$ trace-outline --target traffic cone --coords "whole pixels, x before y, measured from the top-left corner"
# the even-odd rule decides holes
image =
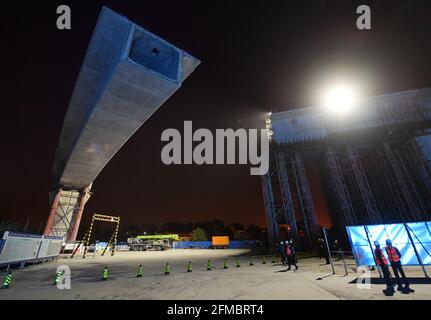
[[[237,268],[241,267],[238,257],[236,260],[236,266]]]
[[[228,269],[228,265],[226,257],[224,261],[224,266],[223,267],[224,269]]]
[[[171,270],[171,267],[169,263],[166,263],[164,270],[164,274],[167,275],[169,275]]]
[[[56,285],[60,283],[62,276],[64,273],[64,271],[60,271],[62,272],[57,272],[56,275],[55,280],[53,284],[54,285]]]
[[[143,277],[144,269],[141,263],[138,268],[137,274],[136,277]]]
[[[213,267],[212,264],[211,260],[209,258],[207,265],[207,271],[211,271]]]
[[[253,261],[253,257],[250,257],[250,261],[249,265],[252,266],[254,265]]]
[[[106,266],[103,271],[102,276],[102,280],[107,280],[109,275],[108,266]]]
[[[3,283],[2,289],[3,288],[5,289],[10,288],[11,283],[12,279],[12,275],[11,271],[9,271]]]
[[[266,259],[264,255],[262,258],[262,264],[266,264]]]
[[[272,262],[273,264],[277,262],[276,261],[275,256],[272,256]]]
[[[192,264],[190,260],[187,265],[187,272],[192,272]]]

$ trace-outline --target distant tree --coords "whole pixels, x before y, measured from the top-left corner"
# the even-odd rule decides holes
[[[249,233],[247,233],[242,230],[238,230],[240,231],[235,231],[233,234],[232,238],[235,240],[246,240],[250,238],[248,234]]]
[[[241,224],[236,222],[231,224],[228,227],[232,229],[234,231],[240,231],[244,230],[244,226]]]
[[[158,234],[159,233],[159,229],[158,226],[151,224],[144,224],[141,226],[142,234],[144,234],[145,233],[150,235],[154,234]]]
[[[250,224],[247,229],[247,232],[250,238],[256,240],[262,240],[262,237],[267,235],[263,233],[263,228],[253,224]]]
[[[141,228],[139,226],[135,225],[130,225],[126,227],[126,231],[129,237],[135,237],[141,234]]]
[[[198,227],[192,231],[192,241],[208,241],[207,234],[204,229]]]
[[[15,222],[7,220],[2,220],[0,224],[0,236],[2,236],[5,231],[22,231],[22,225],[17,222]]]
[[[220,220],[216,219],[212,221],[212,234],[215,235],[224,235],[225,232],[224,231],[225,227],[223,222]]]
[[[212,237],[214,235],[213,232],[213,223],[211,222],[200,222],[195,224],[195,229],[198,228],[199,228],[203,229],[208,237]]]
[[[161,231],[164,233],[184,233],[191,232],[193,229],[192,225],[189,223],[171,222],[167,222],[161,227]]]

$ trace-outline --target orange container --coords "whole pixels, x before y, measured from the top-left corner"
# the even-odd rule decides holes
[[[215,247],[228,247],[229,245],[229,237],[227,236],[213,236],[212,239],[212,246]]]

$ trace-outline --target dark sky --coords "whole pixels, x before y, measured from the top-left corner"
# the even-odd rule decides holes
[[[275,107],[302,106],[318,103],[316,91],[319,85],[339,76],[363,84],[363,95],[372,95],[431,86],[431,1],[221,1],[67,1],[39,1],[1,5],[1,59],[2,83],[1,95],[2,143],[0,165],[2,169],[0,217],[22,222],[31,215],[33,227],[46,220],[49,211],[48,194],[55,151],[69,99],[102,4],[107,6],[200,59],[202,63],[177,93],[164,104],[138,131],[103,170],[93,185],[94,196],[86,205],[85,216],[92,212],[120,215],[126,224],[163,223],[167,221],[197,222],[217,218],[229,223],[237,221],[244,224],[254,223],[264,226],[265,220],[259,178],[250,176],[248,166],[164,166],[160,160],[160,133],[167,128],[182,128],[183,120],[192,120],[195,128],[262,128],[264,113]],[[372,9],[372,31],[356,30],[356,6],[367,3]],[[56,7],[67,3],[72,9],[72,31],[56,30]]]

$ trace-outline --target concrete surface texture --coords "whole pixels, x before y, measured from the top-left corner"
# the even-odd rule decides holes
[[[327,113],[322,106],[314,106],[302,108],[296,108],[291,110],[279,112],[275,112],[270,115],[274,141],[278,143],[293,143],[307,140],[312,141],[320,140],[325,138],[331,134],[353,130],[380,128],[389,126],[394,127],[410,125],[417,126],[417,128],[428,128],[431,117],[431,87],[417,89],[361,99],[358,103],[357,109],[361,112],[354,113],[349,117],[343,117],[341,122],[335,122],[333,116]]]
[[[269,255],[264,265],[261,258],[255,257],[253,266],[249,266],[250,257],[248,250],[188,250],[184,249],[161,252],[118,252],[113,256],[108,255],[103,257],[90,253],[85,260],[78,256],[70,260],[67,256],[59,258],[56,262],[37,265],[14,271],[11,289],[0,289],[0,300],[13,299],[184,299],[236,299],[240,300],[265,299],[313,299],[324,300],[347,299],[384,299],[388,300],[409,299],[431,299],[431,283],[422,283],[424,276],[420,268],[412,267],[406,268],[407,275],[413,278],[411,287],[417,291],[407,295],[396,292],[393,297],[385,297],[381,291],[386,287],[382,284],[372,284],[370,289],[359,290],[354,282],[358,275],[353,271],[354,263],[352,259],[348,261],[349,275],[344,277],[344,268],[340,261],[335,263],[337,275],[332,275],[330,265],[324,265],[324,261],[316,258],[303,259],[299,261],[299,271],[285,271],[286,267],[277,262],[273,264]],[[59,290],[53,283],[58,265],[69,265],[72,274],[70,290]],[[105,281],[100,280],[105,265],[109,265],[109,279]],[[144,266],[144,276],[137,279],[136,274],[139,264]],[[164,266],[168,261],[172,268],[170,275],[164,275]],[[186,263],[192,260],[193,272],[186,273]],[[208,258],[212,260],[215,269],[206,271]],[[224,258],[228,259],[229,269],[223,269]],[[242,265],[239,269],[235,267],[237,257]],[[373,271],[372,278],[378,278],[377,272]]]
[[[182,82],[198,65],[200,61],[104,6],[101,12],[72,95],[63,126],[53,168],[53,184],[77,190],[88,187],[113,156],[130,137],[172,94],[180,88]]]

